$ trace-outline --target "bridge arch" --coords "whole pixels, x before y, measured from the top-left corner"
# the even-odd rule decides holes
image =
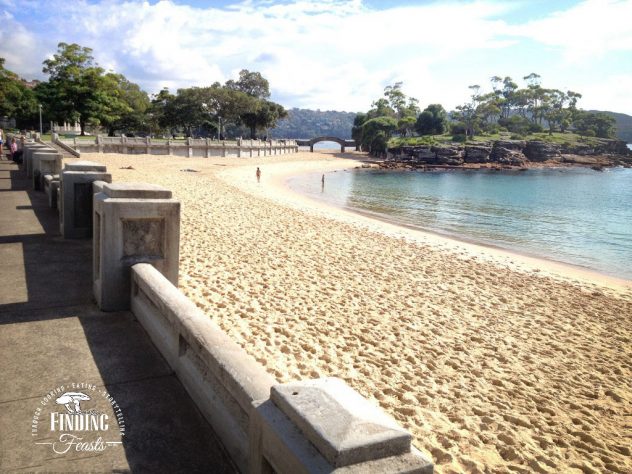
[[[343,139],[337,137],[327,136],[321,136],[306,140],[297,140],[297,145],[302,146],[310,146],[310,152],[314,152],[314,145],[319,142],[328,141],[338,143],[341,147],[341,152],[344,153],[347,147],[355,147],[356,151],[358,150],[358,146],[355,140]]]

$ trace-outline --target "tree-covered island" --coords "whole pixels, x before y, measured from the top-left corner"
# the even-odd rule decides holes
[[[615,120],[611,115],[599,112],[588,112],[578,108],[580,93],[542,87],[539,75],[533,73],[523,78],[527,86],[521,88],[509,77],[491,77],[491,92],[484,93],[479,85],[470,86],[471,95],[470,100],[449,113],[439,104],[431,104],[421,112],[417,106],[418,100],[403,93],[401,81],[385,88],[384,96],[376,100],[368,112],[355,115],[352,137],[361,144],[364,150],[375,156],[388,156],[387,167],[507,166],[512,167],[562,163],[591,165],[597,167],[612,165],[630,166],[630,151],[622,141],[613,139],[616,131]]]

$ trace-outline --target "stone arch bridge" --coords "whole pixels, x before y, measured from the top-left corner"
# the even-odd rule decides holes
[[[319,142],[328,141],[338,143],[341,147],[341,152],[344,153],[347,147],[354,147],[357,152],[359,149],[358,145],[355,140],[351,139],[343,139],[336,137],[325,136],[321,136],[306,140],[295,140],[298,146],[310,146],[310,152],[314,152],[314,145]]]

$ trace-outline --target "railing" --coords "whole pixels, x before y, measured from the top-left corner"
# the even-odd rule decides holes
[[[188,157],[241,157],[264,156],[293,153],[298,152],[298,146],[295,140],[278,139],[265,141],[248,139],[229,140],[199,139],[188,138],[184,140],[160,139],[133,137],[107,137],[97,136],[93,139],[79,138],[75,137],[71,139],[63,138],[58,141],[78,152],[99,153],[146,154],[183,156]]]

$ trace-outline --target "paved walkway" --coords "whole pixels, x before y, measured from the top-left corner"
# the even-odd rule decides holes
[[[103,313],[94,306],[91,287],[91,240],[63,240],[58,231],[57,213],[48,208],[45,193],[30,191],[25,174],[3,156],[0,167],[0,472],[163,472],[167,473],[192,472],[235,472],[216,437],[131,312]],[[93,384],[100,390],[105,389],[121,406],[126,428],[123,443],[100,452],[69,452],[62,455],[55,454],[50,446],[35,444],[43,440],[31,434],[31,421],[38,404],[49,391],[62,385],[69,387],[73,383]]]

